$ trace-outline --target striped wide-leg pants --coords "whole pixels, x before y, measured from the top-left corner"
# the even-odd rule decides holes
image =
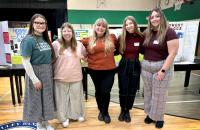
[[[161,69],[165,61],[166,60],[158,61],[151,61],[143,60],[141,63],[142,69],[141,74],[143,79],[144,85],[144,110],[147,115],[149,115],[150,118],[156,121],[163,121],[164,119],[165,107],[167,96],[167,91],[169,84],[169,83],[173,76],[173,66],[172,66],[165,72],[165,76],[163,80],[160,80],[162,81],[156,79],[157,72]]]

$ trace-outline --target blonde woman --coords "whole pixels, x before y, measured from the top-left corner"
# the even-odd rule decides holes
[[[86,54],[86,52],[85,48],[82,44],[82,43],[76,41],[74,29],[70,23],[64,23],[61,27],[61,38],[57,40],[52,43],[54,48],[55,54],[56,59],[54,65],[53,63],[54,71],[55,91],[56,99],[57,115],[58,119],[62,124],[63,127],[67,127],[69,125],[69,121],[70,119],[74,120],[78,120],[80,122],[84,121],[85,116],[84,107],[83,95],[82,78],[82,72],[80,60],[84,58]]]
[[[110,99],[110,94],[114,81],[114,77],[116,69],[114,58],[115,45],[117,42],[117,40],[115,36],[109,34],[109,28],[107,22],[104,18],[100,18],[98,19],[97,19],[94,25],[93,31],[93,35],[92,36],[88,38],[84,38],[84,39],[80,41],[86,46],[88,54],[88,71],[93,81],[95,88],[95,95],[97,104],[99,111],[98,119],[105,122],[106,123],[110,123],[111,119],[108,111]]]
[[[178,39],[174,30],[171,28],[169,26],[162,10],[158,8],[156,8],[151,11],[148,21],[148,26],[144,33],[145,37],[144,44],[143,42],[144,55],[144,59],[142,62],[142,72],[141,72],[144,83],[144,110],[147,115],[145,119],[145,123],[149,124],[155,121],[156,123],[156,128],[162,128],[164,124],[164,117],[165,107],[167,96],[167,91],[169,84],[170,80],[172,79],[173,73],[173,65],[174,59],[178,51],[179,44]]]

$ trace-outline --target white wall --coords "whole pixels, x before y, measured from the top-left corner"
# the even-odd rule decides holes
[[[128,11],[126,10],[133,11],[147,11],[152,9],[156,7],[157,3],[158,0],[67,0],[67,4],[69,11],[70,9],[73,10],[121,10]]]

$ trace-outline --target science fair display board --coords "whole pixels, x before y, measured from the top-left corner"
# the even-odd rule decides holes
[[[28,30],[29,24],[25,22],[17,22],[1,21],[0,24],[0,65],[8,65],[17,64],[21,64],[20,47],[21,40],[25,37],[28,32]]]
[[[193,21],[175,22],[171,22],[169,23],[171,27],[175,30],[179,38],[179,48],[178,53],[175,59],[175,62],[192,62],[194,61],[195,53],[197,45],[198,33],[199,24],[199,20],[195,20],[197,21]]]

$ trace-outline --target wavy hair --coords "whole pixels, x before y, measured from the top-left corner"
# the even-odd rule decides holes
[[[107,53],[113,50],[114,46],[114,45],[109,37],[109,29],[108,24],[106,20],[107,19],[102,18],[98,18],[95,22],[93,29],[93,33],[91,38],[90,40],[89,47],[92,47],[95,43],[96,45],[96,42],[98,38],[96,33],[95,28],[97,25],[97,24],[101,23],[104,24],[105,28],[106,28],[105,33],[103,36],[103,38],[104,42],[103,42],[105,47],[104,48],[105,53]]]

